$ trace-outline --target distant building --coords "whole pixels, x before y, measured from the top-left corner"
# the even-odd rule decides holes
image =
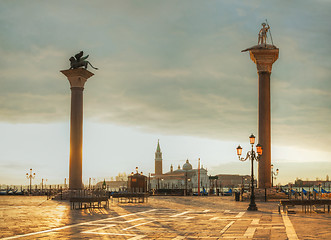
[[[131,192],[135,192],[133,193],[139,192],[143,192],[143,193],[147,192],[147,177],[141,173],[140,175],[137,170],[137,173],[133,174],[128,177],[128,191]]]
[[[218,186],[232,188],[237,188],[242,186],[243,185],[246,187],[250,186],[251,178],[249,175],[230,174],[220,174],[215,176],[219,177],[218,178],[217,182]],[[255,183],[256,185],[256,181],[255,179]]]
[[[110,191],[119,191],[126,190],[128,185],[128,182],[126,181],[105,181],[106,185],[106,189]],[[96,184],[96,188],[100,188],[101,189],[104,182],[102,181],[103,182],[99,182]]]
[[[162,153],[160,149],[159,141],[158,139],[157,149],[155,153],[155,175],[160,175],[164,174],[162,172]]]
[[[150,189],[190,189],[197,192],[198,186],[198,175],[199,169],[194,169],[187,158],[186,162],[185,162],[182,167],[179,164],[177,169],[173,171],[173,165],[171,165],[169,172],[163,173],[162,164],[162,153],[160,147],[159,140],[158,142],[155,154],[155,173],[151,174],[150,185]],[[207,170],[202,167],[200,169],[200,186],[201,190],[209,187],[209,179],[207,175]]]
[[[293,186],[300,187],[311,187],[316,186],[314,187],[320,186],[325,188],[326,187],[330,187],[331,183],[327,178],[326,182],[325,180],[306,180],[296,179],[294,184],[293,185]]]

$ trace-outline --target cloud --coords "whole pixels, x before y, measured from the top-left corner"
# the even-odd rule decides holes
[[[315,138],[319,143],[311,147],[324,148],[330,140],[328,120],[331,116],[329,76],[331,72],[328,59],[330,55],[330,32],[321,22],[329,19],[330,3],[317,3],[318,12],[309,11],[310,22],[303,13],[307,3],[300,5],[285,2],[287,7],[270,4],[260,5],[258,1],[248,4],[219,2],[201,3],[197,1],[180,3],[145,1],[138,3],[126,2],[86,2],[82,4],[66,3],[65,8],[56,3],[24,4],[20,6],[13,3],[2,4],[0,31],[4,33],[1,37],[0,54],[7,57],[1,59],[0,118],[6,122],[47,122],[66,121],[69,115],[70,93],[68,82],[59,70],[68,68],[68,57],[82,49],[89,55],[91,63],[101,69],[86,83],[84,115],[87,119],[127,126],[136,126],[147,131],[158,131],[169,134],[190,135],[212,138],[236,140],[253,132],[257,133],[257,70],[247,55],[239,51],[255,43],[259,24],[265,18],[260,12],[270,15],[272,23],[272,32],[275,44],[280,48],[280,59],[274,64],[272,76],[272,112],[273,142],[310,146],[309,139]],[[278,14],[283,11],[289,14]]]

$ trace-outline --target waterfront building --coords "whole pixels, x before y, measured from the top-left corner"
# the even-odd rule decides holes
[[[200,184],[200,188],[201,190],[209,188],[209,179],[207,173],[207,169],[203,168],[204,167],[194,169],[188,158],[181,168],[180,164],[175,171],[172,163],[170,167],[170,171],[163,173],[162,164],[163,159],[162,158],[162,154],[160,146],[159,141],[158,142],[155,154],[155,173],[151,173],[150,184],[150,189],[184,189],[189,190],[195,192],[198,190],[198,184]],[[200,171],[200,183],[198,183],[199,173]]]
[[[126,190],[128,185],[128,181],[105,181],[106,185],[106,190],[113,191],[122,191]],[[104,183],[104,181],[100,181],[102,182],[98,182],[95,187],[97,189],[102,189],[102,187]]]
[[[230,188],[238,188],[242,186],[248,187],[250,184],[251,180],[251,176],[249,175],[230,174],[219,174],[215,176],[219,177],[218,178],[217,181],[217,185],[221,187]],[[256,184],[256,179],[255,181],[255,186]]]

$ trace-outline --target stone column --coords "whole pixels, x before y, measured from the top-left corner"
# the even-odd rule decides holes
[[[259,87],[258,92],[258,142],[262,145],[263,153],[260,159],[258,167],[258,188],[271,188],[271,131],[270,96],[270,77],[272,68],[272,64],[278,59],[279,49],[274,46],[270,47],[270,45],[263,47],[262,48],[260,44],[259,47],[250,49],[250,56],[253,62],[256,63],[259,78],[258,83]]]
[[[70,133],[70,148],[69,171],[69,190],[78,190],[83,188],[82,179],[82,153],[83,131],[83,95],[84,85],[88,78],[94,75],[94,74],[83,68],[77,68],[79,69],[64,70],[60,71],[68,78],[71,86],[71,110]]]

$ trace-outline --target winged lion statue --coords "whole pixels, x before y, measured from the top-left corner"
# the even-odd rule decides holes
[[[76,69],[81,67],[85,67],[83,68],[87,69],[88,64],[94,69],[98,70],[99,69],[95,67],[87,60],[86,59],[90,56],[88,55],[83,57],[83,51],[81,51],[78,53],[73,57],[73,56],[69,59],[70,63],[70,69]]]

